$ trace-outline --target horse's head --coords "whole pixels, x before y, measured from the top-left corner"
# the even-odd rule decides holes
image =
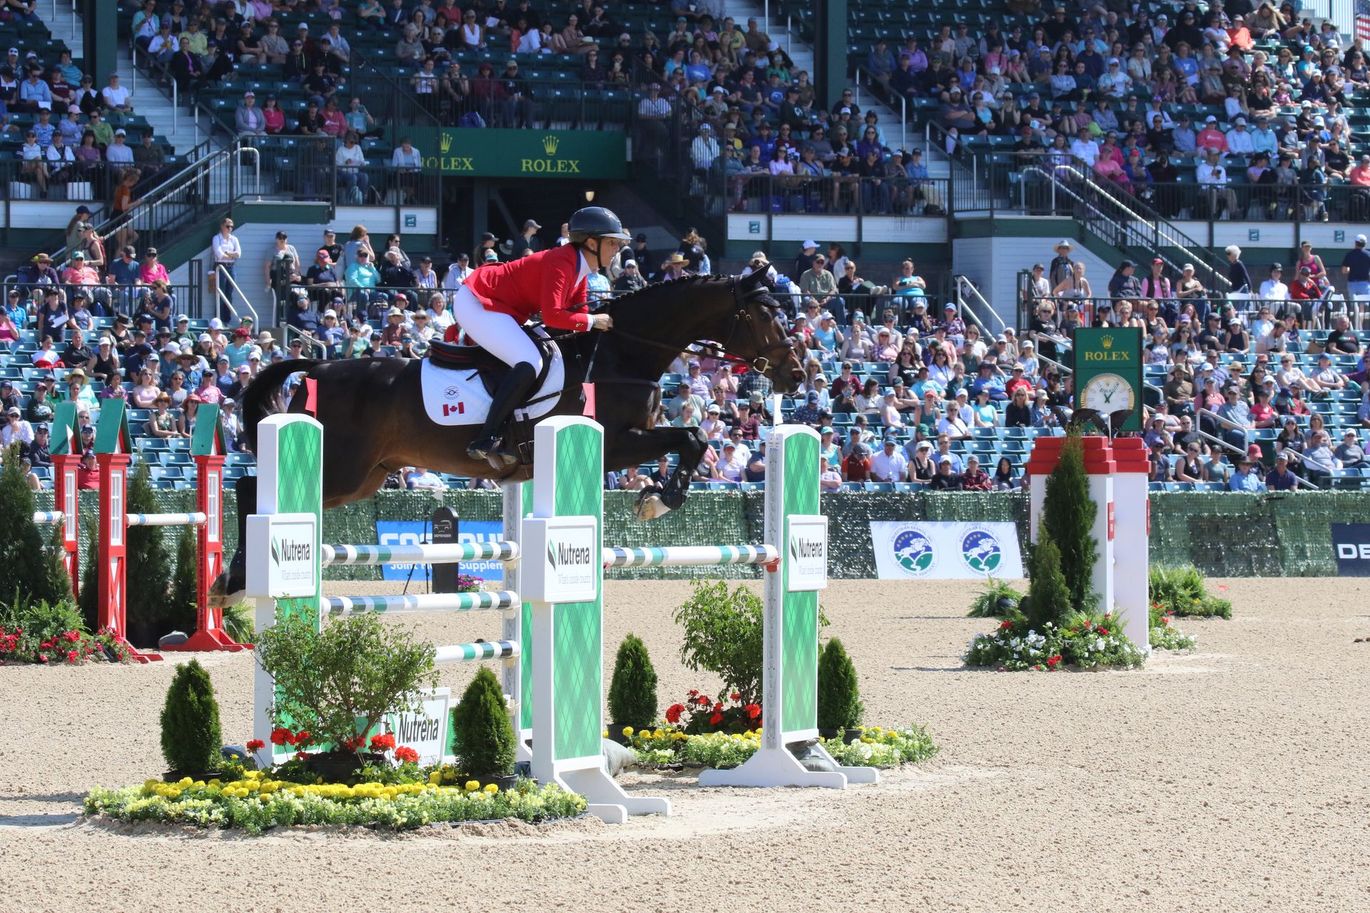
[[[736,280],[735,291],[737,311],[736,326],[727,344],[729,353],[743,359],[770,378],[776,390],[782,393],[793,393],[805,379],[803,365],[792,344],[784,322],[782,305],[774,298],[769,268],[755,269]]]

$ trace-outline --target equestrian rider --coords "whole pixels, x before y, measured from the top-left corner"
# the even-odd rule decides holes
[[[569,222],[570,243],[502,264],[492,264],[474,271],[455,295],[452,309],[454,318],[471,339],[511,367],[496,391],[485,423],[467,450],[468,457],[508,468],[519,461],[512,449],[505,447],[498,436],[512,412],[533,392],[542,368],[542,357],[538,347],[521,326],[540,312],[546,328],[572,331],[607,330],[613,326],[609,314],[587,314],[587,275],[607,267],[630,238],[618,217],[606,207],[585,207],[573,214]]]

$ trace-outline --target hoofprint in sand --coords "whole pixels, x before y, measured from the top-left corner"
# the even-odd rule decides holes
[[[257,837],[80,822],[80,800],[89,786],[136,783],[162,770],[156,721],[174,666],[0,667],[0,911],[338,909],[372,896],[417,910],[485,910],[497,904],[523,909],[684,910],[775,909],[807,897],[829,910],[865,911],[911,904],[941,911],[1059,909],[1224,911],[1342,911],[1366,908],[1370,870],[1364,863],[1370,768],[1364,762],[1370,714],[1370,663],[1353,638],[1370,632],[1366,585],[1344,580],[1220,580],[1238,609],[1232,621],[1185,620],[1200,639],[1199,652],[1156,655],[1139,671],[1054,675],[965,671],[959,659],[967,640],[996,621],[965,618],[965,584],[833,581],[823,607],[857,664],[869,720],[887,725],[926,722],[942,751],[930,762],[885,774],[879,786],[833,791],[698,790],[689,775],[630,774],[626,787],[671,797],[677,814],[612,828],[581,819],[549,826],[471,825],[402,835],[304,830]],[[672,611],[689,593],[688,583],[610,582],[606,588],[606,656],[630,629],[645,639],[658,671],[662,701],[714,683],[681,668]],[[220,697],[225,736],[242,742],[250,725],[250,655],[201,655]],[[432,639],[488,637],[488,619],[421,618],[415,630]],[[445,670],[443,683],[460,688],[471,669]]]

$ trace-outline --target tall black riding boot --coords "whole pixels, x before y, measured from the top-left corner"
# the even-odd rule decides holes
[[[509,418],[515,410],[534,389],[537,381],[537,371],[532,364],[521,362],[512,367],[502,380],[493,398],[488,415],[476,438],[467,448],[467,456],[475,460],[484,460],[507,468],[518,464],[517,453],[503,445],[499,436]]]

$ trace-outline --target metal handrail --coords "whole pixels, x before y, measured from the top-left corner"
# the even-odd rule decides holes
[[[981,305],[986,313],[990,315],[998,324],[1001,332],[1008,327],[1005,321],[1000,317],[980,291],[968,277],[959,273],[952,277],[959,307],[963,289],[968,290]],[[991,332],[985,324],[975,316],[972,310],[972,315],[982,332],[989,333]]]
[[[217,279],[215,286],[215,294],[217,302],[226,308],[235,319],[240,317],[239,313],[233,302],[232,297],[224,292],[224,281],[226,280],[229,287],[242,301],[253,320],[254,325],[260,325],[260,319],[248,296],[243,292],[230,273],[220,264],[215,264],[215,275]]]
[[[1206,416],[1223,426],[1246,432],[1246,429],[1206,408],[1200,408],[1195,411],[1200,416]],[[1295,475],[1298,485],[1310,488],[1316,491],[1324,490],[1319,486]],[[1217,440],[1225,449],[1231,450],[1245,457],[1246,452],[1226,441]],[[1204,433],[1200,431],[1201,436]]]

